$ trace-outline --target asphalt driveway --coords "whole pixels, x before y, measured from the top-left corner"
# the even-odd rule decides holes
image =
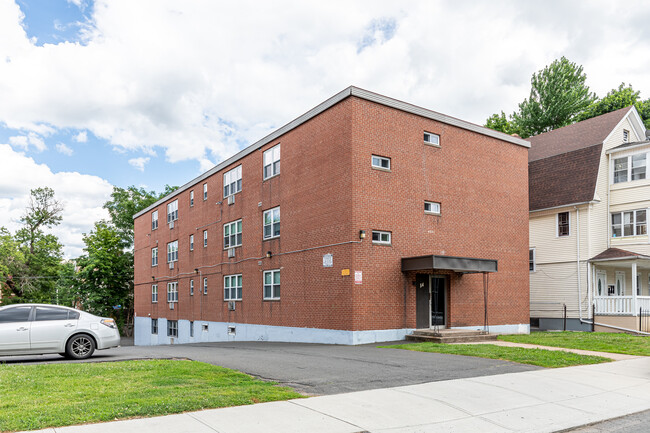
[[[177,358],[194,360],[235,369],[264,379],[273,380],[309,395],[322,395],[417,384],[428,382],[483,376],[539,369],[538,367],[503,361],[461,356],[377,348],[391,343],[354,346],[262,342],[234,342],[230,343],[207,343],[180,345],[150,346],[126,346],[97,352],[89,361],[115,361],[135,359]],[[57,355],[44,355],[28,357],[0,357],[0,363],[15,364],[25,364],[49,362],[80,362],[67,360]]]

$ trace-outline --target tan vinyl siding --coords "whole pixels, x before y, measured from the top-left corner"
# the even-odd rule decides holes
[[[577,275],[577,269],[575,261],[555,264],[538,265],[536,272],[530,274],[530,299],[531,317],[536,318],[542,317],[553,318],[562,318],[563,303],[567,305],[567,318],[579,318],[578,308]],[[589,308],[589,299],[586,291],[587,267],[586,263],[581,263],[581,277],[583,288],[581,295],[583,319],[587,315]]]

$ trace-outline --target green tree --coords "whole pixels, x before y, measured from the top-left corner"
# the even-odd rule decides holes
[[[617,89],[613,89],[604,97],[595,101],[578,117],[578,121],[584,120],[636,104],[639,100],[640,92],[633,89],[631,85],[626,86],[625,83],[621,83]]]
[[[9,302],[14,296],[19,295],[20,291],[19,287],[16,283],[20,276],[25,273],[25,259],[18,242],[14,238],[10,232],[4,227],[0,227],[0,301]]]
[[[521,131],[521,135],[525,138],[568,125],[575,122],[580,114],[590,106],[595,99],[595,95],[589,91],[589,87],[585,84],[586,76],[581,67],[563,57],[534,74],[531,79],[531,89],[529,97],[519,104],[519,110],[512,115],[513,122]]]
[[[85,254],[76,260],[79,267],[77,282],[77,292],[82,300],[85,309],[94,314],[114,317],[122,327],[132,315],[133,303],[133,256],[123,238],[123,233],[109,222],[100,221],[95,223],[94,228],[91,232],[83,237]],[[113,310],[113,306],[121,305],[121,310]]]
[[[501,111],[500,114],[494,114],[487,119],[485,126],[488,128],[505,133],[511,135],[516,134],[521,135],[519,129],[512,121],[508,119],[503,111]]]

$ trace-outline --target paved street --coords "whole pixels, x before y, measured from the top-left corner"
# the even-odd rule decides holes
[[[185,358],[236,369],[261,378],[274,380],[309,395],[326,395],[439,381],[535,370],[540,368],[510,362],[469,357],[377,348],[378,344],[357,346],[256,342],[240,342],[236,343],[211,343],[164,346],[128,346],[96,352],[91,361],[114,361],[128,359],[167,358]],[[17,363],[54,362],[72,362],[57,355],[0,358],[0,362]]]

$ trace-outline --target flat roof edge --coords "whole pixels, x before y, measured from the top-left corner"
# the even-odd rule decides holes
[[[132,219],[136,219],[177,195],[185,191],[223,169],[250,154],[335,105],[350,96],[354,96],[386,106],[434,120],[524,147],[531,148],[528,141],[458,119],[430,110],[356,87],[350,86],[319,104],[305,113],[230,157],[204,173],[181,186],[176,190],[144,209],[136,213]]]

